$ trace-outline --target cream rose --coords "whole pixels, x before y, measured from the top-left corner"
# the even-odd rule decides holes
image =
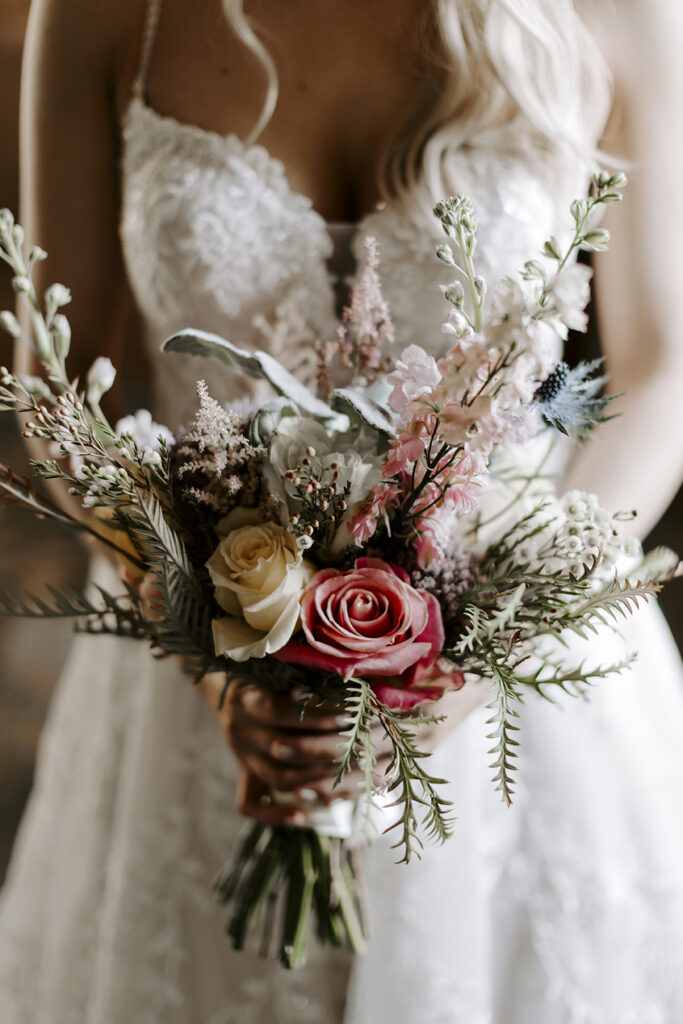
[[[296,547],[293,537],[279,523],[253,523],[229,530],[206,565],[214,582],[216,602],[229,614],[212,622],[216,653],[240,662],[253,658],[261,658],[280,649],[289,641],[299,622],[301,594],[316,569]]]

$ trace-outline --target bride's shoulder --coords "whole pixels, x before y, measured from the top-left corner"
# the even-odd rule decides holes
[[[32,0],[28,33],[29,44],[40,51],[41,59],[49,60],[51,55],[60,59],[62,65],[71,64],[76,67],[96,64],[102,68],[103,73],[116,72],[126,61],[142,35],[147,0],[126,0],[125,4],[116,0],[101,0],[97,3],[87,0]]]

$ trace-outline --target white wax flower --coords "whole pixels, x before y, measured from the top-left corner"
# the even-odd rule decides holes
[[[171,431],[166,427],[153,421],[151,413],[147,410],[141,409],[134,414],[125,417],[118,421],[115,427],[116,433],[121,437],[131,437],[139,449],[151,449],[156,452],[160,449],[162,438],[168,445],[173,444],[174,437]]]

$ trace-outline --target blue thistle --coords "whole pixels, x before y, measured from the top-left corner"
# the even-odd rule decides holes
[[[608,377],[604,375],[592,376],[603,363],[602,358],[588,362],[581,362],[572,370],[563,362],[558,363],[554,370],[538,387],[534,399],[541,407],[542,416],[546,423],[566,435],[577,437],[587,434],[597,423],[605,422],[614,417],[602,415],[613,398],[603,395],[603,389]]]

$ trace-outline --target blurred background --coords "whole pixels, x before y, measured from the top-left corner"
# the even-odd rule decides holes
[[[36,748],[49,701],[69,646],[70,625],[59,620],[35,623],[26,620],[0,620],[0,885],[3,879],[15,832],[31,786]],[[86,569],[86,553],[70,534],[46,522],[37,523],[25,512],[4,508],[0,532],[0,588],[15,592],[22,590],[40,591],[47,581],[58,587],[82,583]],[[17,150],[19,89],[22,45],[30,0],[0,0],[0,206],[18,211]],[[683,553],[683,490],[649,540],[647,545],[666,544]],[[21,472],[27,468],[19,434],[10,415],[0,415],[0,460]],[[680,582],[667,589],[661,602],[680,647],[683,651],[683,586]],[[13,298],[8,275],[0,274],[0,309],[13,308]],[[0,365],[11,362],[11,346],[6,336],[0,337]]]

